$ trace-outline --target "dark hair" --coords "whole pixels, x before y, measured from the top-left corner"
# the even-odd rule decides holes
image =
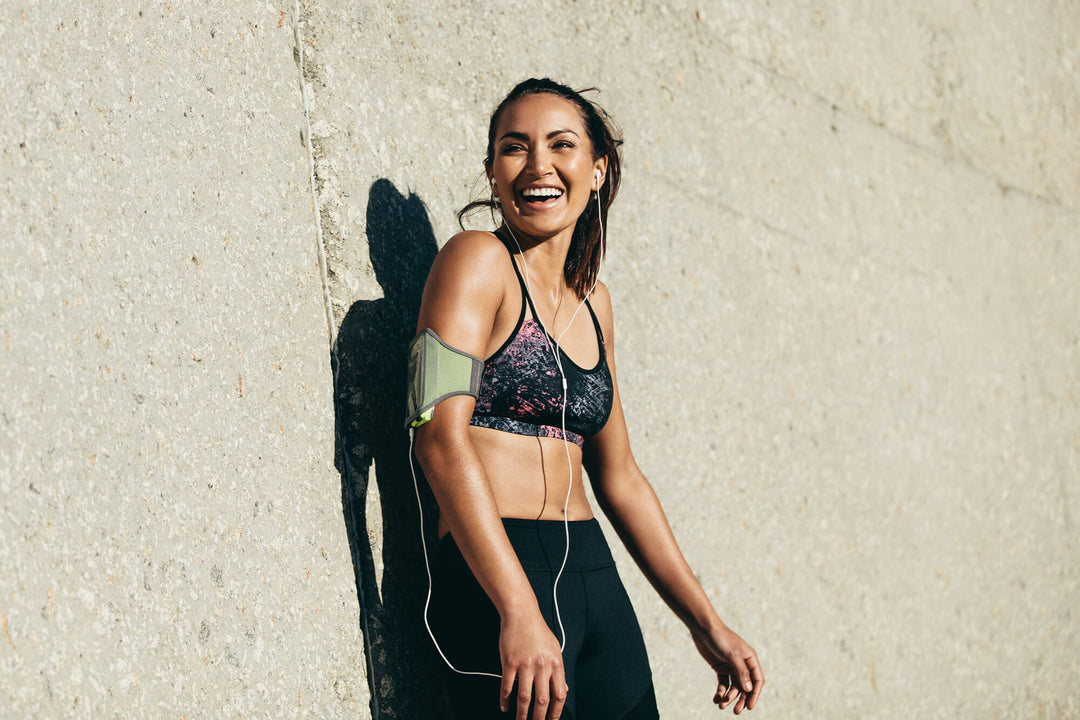
[[[617,126],[604,109],[581,95],[585,92],[596,91],[596,87],[577,91],[547,78],[540,79],[530,78],[515,86],[496,108],[490,119],[485,167],[491,169],[494,159],[495,136],[499,119],[507,107],[524,96],[538,94],[551,94],[574,103],[581,113],[586,132],[592,144],[594,160],[607,156],[608,161],[605,181],[600,190],[599,217],[596,203],[589,202],[576,223],[564,267],[564,278],[569,288],[582,298],[591,288],[597,276],[606,248],[606,241],[601,236],[601,221],[606,227],[608,211],[618,192],[621,179],[621,161],[619,149],[623,141]],[[458,214],[459,223],[464,230],[464,218],[483,208],[489,208],[493,218],[497,206],[493,199],[480,199],[468,203]]]

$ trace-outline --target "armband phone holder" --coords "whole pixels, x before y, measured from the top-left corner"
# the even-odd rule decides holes
[[[418,427],[432,419],[434,406],[446,398],[458,395],[468,395],[478,397],[483,367],[483,360],[448,345],[432,330],[426,327],[411,343],[409,347],[407,409],[406,427]]]

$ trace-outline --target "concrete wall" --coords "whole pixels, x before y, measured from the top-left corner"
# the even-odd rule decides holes
[[[335,457],[327,323],[318,266],[292,24],[277,8],[251,2],[229,11],[175,5],[18,3],[4,11],[2,79],[7,110],[2,123],[0,347],[0,542],[0,716],[14,718],[206,717],[356,717],[368,706],[361,633]]]
[[[443,709],[417,615],[424,583],[399,407],[402,360],[424,275],[437,247],[456,230],[454,211],[477,193],[488,112],[512,84],[532,74],[593,86],[626,132],[626,184],[612,215],[606,280],[614,291],[619,375],[636,454],[664,502],[681,543],[723,616],[758,648],[770,680],[756,717],[1068,717],[1080,714],[1080,549],[1076,541],[1080,496],[1080,288],[1080,89],[1080,15],[1066,3],[747,4],[743,3],[349,3],[315,0],[293,4],[182,5],[16,3],[0,21],[0,77],[11,109],[0,123],[0,330],[0,542],[0,717],[114,717],[432,717]],[[681,628],[621,551],[618,558],[644,627],[665,718],[710,716],[710,677]]]

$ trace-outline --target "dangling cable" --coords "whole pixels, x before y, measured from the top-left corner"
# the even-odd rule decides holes
[[[562,510],[564,525],[564,556],[558,572],[553,583],[552,593],[556,619],[560,632],[560,649],[565,651],[566,637],[557,596],[557,588],[568,561],[569,549],[569,528],[568,507],[573,484],[573,468],[567,436],[566,419],[566,411],[568,395],[568,386],[560,355],[561,348],[559,343],[564,334],[568,331],[580,310],[595,289],[599,276],[599,268],[594,282],[571,316],[566,326],[555,340],[553,348],[550,335],[538,316],[534,318],[543,331],[544,340],[552,354],[559,372],[563,392],[561,406],[561,422],[562,438],[568,464],[569,480]],[[524,270],[524,279],[527,293],[532,297],[528,267],[521,247],[509,223],[504,223],[518,250]],[[604,230],[599,198],[599,189],[596,193],[601,248],[604,249]]]
[[[567,459],[569,472],[567,493],[564,498],[563,512],[565,545],[563,559],[553,584],[552,594],[556,618],[560,634],[560,650],[564,652],[566,645],[566,635],[558,603],[557,588],[568,561],[569,551],[569,520],[567,512],[573,485],[573,468],[566,425],[566,409],[568,397],[568,386],[560,355],[561,349],[559,344],[564,334],[572,325],[577,315],[595,289],[599,275],[599,269],[591,287],[572,314],[566,326],[552,344],[552,339],[538,316],[534,318],[543,331],[545,342],[552,354],[559,372],[563,393],[561,407],[561,422],[562,438]],[[422,504],[413,456],[415,437],[415,428],[409,427],[409,464],[418,508],[421,543],[428,583],[428,587],[423,614],[425,627],[439,655],[453,672],[463,675],[481,676],[501,679],[502,675],[486,672],[461,670],[455,667],[446,656],[436,639],[430,624],[428,616],[433,589],[433,579],[428,554]],[[523,251],[509,224],[504,223],[518,251],[523,266],[526,291],[531,299],[530,275]],[[601,253],[605,245],[604,229],[598,189],[596,195],[600,233]]]
[[[501,674],[475,671],[465,671],[457,669],[449,660],[443,652],[434,635],[429,623],[428,614],[432,594],[433,582],[426,543],[423,513],[423,509],[413,459],[415,428],[409,427],[409,461],[418,507],[420,523],[420,534],[425,565],[428,581],[428,589],[423,612],[424,624],[439,654],[450,669],[458,674],[490,677],[501,679]]]
[[[563,507],[564,529],[564,557],[558,573],[553,584],[553,599],[561,633],[563,632],[562,645],[565,649],[565,633],[563,629],[557,601],[557,590],[559,581],[568,561],[569,549],[569,529],[568,508],[573,479],[569,443],[566,437],[567,430],[566,426],[567,384],[561,362],[558,358],[558,353],[555,353],[560,373],[562,377],[563,396],[561,415],[564,449],[566,453],[570,475],[570,480],[565,498]],[[558,349],[562,337],[572,325],[577,314],[595,289],[599,276],[599,267],[592,285],[582,301],[575,310],[566,326],[555,340],[555,344]],[[599,199],[599,189],[596,194],[600,232],[601,253],[603,252],[605,236]],[[599,352],[604,353],[602,347]]]
[[[562,645],[565,649],[565,633],[563,629],[557,601],[557,590],[559,581],[568,561],[569,549],[569,531],[568,506],[573,483],[572,466],[566,428],[567,384],[560,359],[555,352],[557,364],[562,378],[563,396],[561,415],[564,448],[568,462],[569,474],[569,481],[563,507],[564,531],[565,542],[564,547],[564,557],[558,573],[553,584],[553,599],[561,633],[563,631]],[[581,302],[575,310],[566,326],[555,340],[556,349],[558,348],[562,337],[571,326],[581,308],[595,289],[599,276],[599,267],[592,285]],[[599,200],[599,189],[596,194],[598,213],[598,221],[600,225],[600,240],[602,253],[604,246],[604,231],[601,210]]]

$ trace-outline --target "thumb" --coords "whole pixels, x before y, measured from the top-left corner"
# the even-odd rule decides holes
[[[738,682],[741,689],[748,694],[753,691],[753,685],[749,669],[744,659],[740,657],[735,659],[734,665],[735,673],[738,678]]]

